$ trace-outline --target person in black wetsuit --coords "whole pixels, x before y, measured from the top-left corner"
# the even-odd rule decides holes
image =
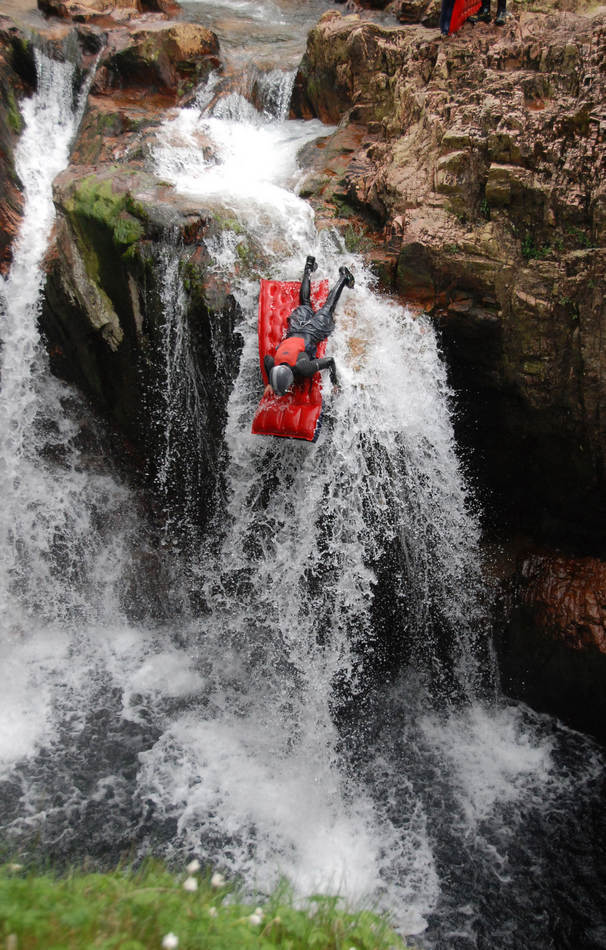
[[[354,277],[344,265],[339,268],[339,281],[330,291],[323,306],[315,314],[310,303],[310,275],[317,267],[315,257],[307,256],[299,297],[299,306],[293,310],[289,316],[286,337],[278,346],[273,356],[269,354],[264,355],[264,366],[270,382],[265,391],[281,396],[298,380],[311,377],[318,371],[329,368],[331,381],[335,386],[337,381],[335,363],[332,357],[315,358],[317,345],[328,336],[334,328],[334,310],[345,286],[352,288],[354,284]]]
[[[482,5],[479,11],[468,19],[473,23],[478,22],[489,23],[491,18],[490,5],[490,0],[482,0]],[[507,15],[506,10],[506,0],[498,0],[496,15],[494,21],[495,25],[502,26],[505,24]]]

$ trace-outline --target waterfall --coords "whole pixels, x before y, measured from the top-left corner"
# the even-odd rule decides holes
[[[191,109],[166,123],[155,155],[156,173],[189,195],[203,195],[234,209],[250,240],[257,240],[272,258],[275,271],[298,277],[306,253],[314,251],[334,281],[339,264],[346,260],[359,276],[355,293],[345,292],[331,345],[343,373],[344,391],[328,400],[325,426],[319,446],[268,443],[242,433],[255,408],[250,389],[259,385],[254,288],[241,280],[239,290],[241,309],[249,315],[241,375],[233,394],[228,431],[230,505],[220,518],[231,526],[220,559],[232,578],[247,575],[265,627],[272,621],[283,589],[298,593],[277,623],[276,631],[307,629],[300,665],[304,665],[311,644],[325,639],[312,615],[317,607],[323,626],[341,634],[324,692],[329,695],[331,681],[353,663],[347,657],[356,637],[368,648],[376,625],[373,602],[380,571],[391,576],[390,597],[400,596],[398,630],[427,672],[445,673],[438,644],[448,638],[459,687],[472,696],[482,677],[477,664],[488,659],[480,641],[487,641],[477,523],[454,449],[446,376],[430,323],[379,297],[373,290],[373,279],[358,256],[347,254],[333,234],[315,235],[307,204],[283,187],[296,177],[296,150],[320,130],[317,123],[282,123],[262,117],[242,96],[231,93],[197,112]],[[222,248],[208,246],[218,274],[233,284],[237,261],[235,233],[226,229]],[[188,161],[195,137],[211,137],[216,150],[212,161],[201,169],[199,155]],[[189,374],[180,372],[166,386],[180,385]]]
[[[41,264],[54,218],[51,188],[54,177],[67,164],[70,144],[78,124],[83,105],[81,99],[74,108],[73,82],[74,66],[68,62],[56,62],[36,50],[38,85],[36,93],[23,104],[24,131],[16,154],[16,169],[24,186],[25,198],[24,218],[9,276],[0,288],[0,306],[2,314],[2,334],[0,410],[0,475],[4,502],[1,527],[2,537],[2,560],[0,564],[0,589],[3,603],[13,605],[13,593],[28,590],[34,601],[53,601],[53,561],[48,551],[49,535],[60,531],[61,523],[70,518],[69,504],[59,512],[49,511],[49,489],[43,469],[38,464],[42,444],[51,453],[69,439],[69,424],[61,420],[60,397],[57,387],[49,380],[45,355],[40,344],[37,321],[43,274]]]
[[[407,932],[419,931],[439,892],[424,808],[410,785],[410,832],[403,846],[397,825],[352,777],[335,722],[342,697],[364,697],[367,661],[385,649],[378,631],[375,590],[390,577],[392,597],[402,587],[395,635],[407,643],[408,659],[421,675],[438,684],[447,667],[465,696],[473,700],[482,677],[477,664],[487,660],[485,620],[477,525],[454,449],[445,371],[430,324],[375,294],[372,277],[358,257],[347,254],[334,233],[316,234],[308,206],[284,187],[299,175],[294,158],[299,147],[324,129],[316,123],[279,123],[260,114],[240,95],[232,93],[167,121],[155,152],[156,173],[181,191],[232,209],[239,226],[207,246],[218,275],[231,280],[245,316],[241,368],[229,405],[227,502],[193,572],[204,609],[195,635],[205,687],[194,712],[185,709],[144,756],[138,787],[162,820],[176,819],[181,848],[213,851],[219,841],[222,867],[268,886],[288,855],[290,875],[302,891],[338,887],[352,895],[381,894],[405,905],[400,918]],[[263,244],[277,273],[296,279],[307,253],[314,253],[332,281],[344,261],[357,273],[356,291],[343,295],[331,344],[341,376],[341,392],[326,391],[326,419],[317,445],[252,437],[249,424],[260,392],[257,349],[255,283],[234,278],[242,225],[250,240]],[[212,158],[204,161],[191,145],[212,138]],[[447,658],[437,647],[447,638]],[[176,385],[193,376],[179,373]]]
[[[70,66],[38,57],[39,91],[24,106],[26,126],[18,151],[19,173],[26,187],[26,214],[10,277],[1,285],[2,328],[1,593],[6,603],[0,647],[4,684],[0,705],[0,818],[5,842],[53,861],[92,858],[100,863],[157,852],[176,862],[194,854],[261,894],[286,874],[300,895],[326,890],[385,909],[422,947],[515,947],[522,942],[548,947],[564,893],[580,907],[566,910],[569,932],[591,934],[600,906],[586,880],[585,864],[603,862],[603,833],[588,833],[603,783],[603,758],[592,744],[549,719],[498,698],[490,647],[477,512],[461,470],[451,426],[452,396],[431,323],[377,293],[373,274],[332,230],[316,231],[312,209],[297,196],[300,149],[331,130],[318,122],[284,121],[289,71],[271,77],[257,108],[241,92],[222,90],[216,75],[198,97],[198,105],[171,115],[158,134],[152,170],[226,222],[207,247],[216,275],[228,277],[243,314],[241,367],[227,407],[225,487],[210,534],[189,547],[186,565],[171,545],[175,532],[195,520],[199,423],[205,414],[205,394],[185,317],[187,296],[179,271],[180,249],[167,237],[157,255],[163,279],[162,383],[156,422],[162,449],[154,471],[172,530],[158,539],[134,493],[112,471],[102,433],[72,390],[50,376],[37,331],[42,259],[53,219],[51,180],[66,163],[77,116],[72,103]],[[252,437],[249,424],[261,393],[256,329],[258,276],[298,279],[308,252],[320,262],[317,276],[334,281],[343,262],[356,273],[356,287],[343,292],[329,344],[340,374],[338,392],[324,380],[325,415],[317,444]],[[184,512],[170,505],[175,478],[183,478],[192,503]],[[240,253],[259,248],[259,272],[238,277]],[[561,843],[576,843],[562,863]]]
[[[185,317],[185,295],[179,271],[179,253],[173,242],[160,246],[157,267],[161,274],[161,300],[163,317],[160,329],[160,340],[157,348],[161,366],[158,384],[160,406],[154,411],[161,457],[154,476],[155,488],[163,500],[167,528],[176,517],[178,529],[183,534],[196,533],[199,516],[200,472],[196,463],[207,451],[204,441],[209,410],[209,395],[195,361],[190,328]],[[171,508],[176,510],[175,502],[178,493],[182,499],[179,513],[173,515]]]

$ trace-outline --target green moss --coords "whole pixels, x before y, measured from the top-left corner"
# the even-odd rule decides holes
[[[227,216],[216,212],[212,214],[213,221],[217,224],[219,232],[230,231],[239,236],[247,233],[244,227],[235,217]]]
[[[351,224],[348,224],[343,234],[343,238],[346,250],[353,253],[370,253],[374,246],[372,241],[365,232],[362,227]]]
[[[115,314],[126,333],[131,325],[131,312],[132,304],[129,288],[129,276],[140,275],[142,265],[140,240],[145,234],[144,223],[133,212],[143,213],[123,186],[120,192],[114,190],[112,181],[91,174],[78,182],[70,198],[64,205],[88,279],[95,285],[110,312]]]
[[[6,117],[8,125],[15,134],[19,135],[21,133],[24,124],[15,95],[13,90],[9,88],[7,91],[7,110]]]
[[[581,248],[589,248],[593,246],[593,243],[591,237],[587,232],[580,228],[575,226],[568,226],[566,229],[567,234],[571,237],[572,241],[576,243]]]
[[[546,373],[546,369],[543,363],[538,360],[527,360],[522,363],[522,371],[527,375],[544,378]]]
[[[107,228],[112,234],[114,244],[121,249],[127,249],[143,236],[144,228],[140,218],[143,214],[143,209],[127,194],[114,192],[111,181],[101,181],[95,176],[88,176],[77,185],[69,210],[76,216],[87,218]]]
[[[339,195],[334,195],[333,200],[335,207],[335,213],[337,217],[346,218],[355,216],[356,212],[353,206],[343,197]]]

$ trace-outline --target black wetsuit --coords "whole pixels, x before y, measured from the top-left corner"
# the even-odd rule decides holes
[[[329,336],[335,326],[333,317],[335,308],[344,287],[349,279],[345,276],[341,275],[337,284],[331,289],[323,306],[315,314],[310,303],[310,270],[306,267],[304,271],[299,298],[299,306],[292,311],[288,319],[288,327],[285,339],[296,336],[303,339],[305,346],[297,358],[296,365],[292,367],[295,379],[312,377],[315,373],[324,369],[329,369],[331,381],[334,386],[337,382],[335,362],[332,357],[317,358],[315,355],[318,344]],[[274,357],[268,354],[264,358],[264,366],[268,377],[275,364]]]

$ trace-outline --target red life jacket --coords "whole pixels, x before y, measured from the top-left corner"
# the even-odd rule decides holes
[[[277,365],[285,363],[294,368],[296,364],[299,354],[305,350],[305,341],[303,337],[293,336],[285,339],[279,344],[274,356],[274,364]]]

